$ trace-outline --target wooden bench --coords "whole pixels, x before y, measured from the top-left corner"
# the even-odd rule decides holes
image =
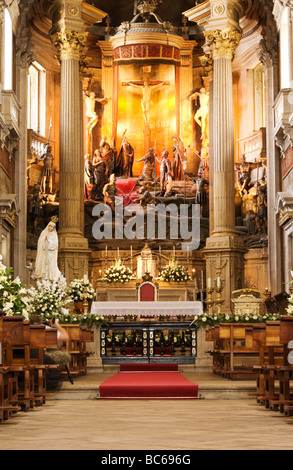
[[[0,335],[3,351],[3,366],[8,366],[12,375],[11,380],[17,381],[18,385],[17,387],[18,391],[17,395],[10,399],[10,404],[21,407],[22,410],[27,410],[34,407],[34,379],[33,368],[30,364],[29,328],[30,328],[29,322],[24,322],[22,317],[6,317],[0,316]]]
[[[70,374],[73,376],[79,376],[87,374],[87,357],[91,354],[87,350],[86,343],[94,341],[94,335],[93,331],[85,327],[78,324],[62,324],[61,327],[65,329],[68,334],[69,338],[66,344],[66,350],[71,356],[71,361],[69,367]],[[61,372],[66,375],[66,371]]]
[[[42,324],[35,324],[30,326],[30,336],[29,340],[30,348],[30,364],[34,366],[35,378],[34,383],[35,381],[34,396],[35,404],[41,405],[46,403],[46,397],[52,395],[47,393],[46,382],[47,373],[52,369],[56,369],[60,366],[45,364],[44,357],[44,353],[46,349],[53,348],[58,349],[57,329],[53,328],[48,328]]]
[[[47,395],[46,388],[46,374],[49,369],[58,366],[44,365],[44,351],[48,346],[57,348],[57,329],[52,329],[48,330],[44,325],[31,325],[29,321],[24,321],[22,317],[8,317],[0,316],[0,342],[1,346],[0,363],[0,421],[8,418],[19,409],[26,411],[35,407],[33,406],[44,404]]]
[[[246,378],[250,379],[255,378],[255,374],[252,368],[252,365],[257,362],[259,351],[253,347],[252,332],[252,325],[248,324],[226,323],[214,326],[207,334],[206,339],[213,342],[213,350],[209,351],[213,358],[213,367],[214,373],[218,374],[230,379],[242,378]]]
[[[256,334],[261,333],[258,338],[260,350],[260,361],[259,365],[254,367],[257,373],[257,401],[272,410],[284,412],[286,406],[290,407],[293,403],[293,395],[290,391],[290,381],[293,376],[293,368],[288,364],[287,357],[288,353],[287,346],[293,334],[293,318],[286,317],[282,317],[280,321],[273,322],[268,321],[265,326],[255,327]],[[289,332],[292,326],[292,333]]]

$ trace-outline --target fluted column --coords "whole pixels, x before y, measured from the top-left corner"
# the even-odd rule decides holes
[[[213,145],[213,185],[215,189],[213,193],[214,219],[214,225],[213,234],[219,234],[226,233],[235,234],[235,200],[234,177],[234,120],[233,97],[232,68],[232,62],[234,50],[240,39],[240,34],[235,31],[231,30],[229,31],[219,31],[206,33],[206,42],[211,47],[214,61],[213,74]]]
[[[83,190],[83,140],[81,123],[83,115],[82,101],[81,96],[82,88],[80,70],[87,33],[63,29],[52,36],[53,42],[58,49],[61,70],[60,97],[60,177],[59,200],[59,240],[61,269],[65,272],[65,276],[69,280],[75,277],[84,275],[88,269],[88,242],[83,235],[84,213]]]
[[[269,289],[274,296],[283,290],[282,281],[282,263],[279,262],[282,258],[282,250],[281,231],[278,221],[278,216],[276,212],[276,195],[281,189],[280,165],[278,152],[277,152],[275,140],[275,127],[274,104],[279,91],[278,87],[279,83],[278,70],[278,54],[277,35],[274,29],[272,20],[270,26],[265,29],[265,36],[260,42],[258,52],[259,58],[265,69],[267,122],[266,127],[267,165],[270,170],[267,176],[268,197],[267,201],[268,205],[268,240],[269,262]]]
[[[205,33],[207,46],[213,59],[213,79],[211,111],[212,122],[210,139],[212,143],[210,155],[212,179],[212,191],[213,229],[210,237],[207,241],[205,250],[207,263],[207,279],[215,280],[219,276],[224,281],[223,300],[224,298],[223,313],[232,311],[231,300],[232,292],[243,287],[244,248],[242,239],[237,234],[235,228],[235,191],[234,168],[234,120],[233,97],[232,64],[235,49],[239,43],[241,35],[238,30],[231,28],[223,30],[210,31]]]
[[[82,172],[83,164],[81,149],[82,149],[82,136],[80,126],[80,121],[82,117],[81,99],[80,58],[80,53],[86,38],[85,34],[62,31],[55,36],[55,43],[59,44],[60,48],[61,77],[60,96],[60,188],[59,235],[62,236],[68,235],[76,237],[83,235],[83,229],[81,226],[81,199],[80,176]]]

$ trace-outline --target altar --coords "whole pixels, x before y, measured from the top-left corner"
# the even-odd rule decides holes
[[[137,302],[123,302],[93,302],[91,309],[91,314],[98,315],[105,317],[114,317],[125,318],[130,316],[133,317],[167,317],[171,321],[183,317],[189,317],[193,318],[197,315],[203,315],[203,307],[202,302],[167,302],[163,301]]]

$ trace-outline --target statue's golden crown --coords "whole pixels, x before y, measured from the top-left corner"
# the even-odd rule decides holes
[[[58,221],[59,220],[57,216],[53,216],[51,219],[52,222],[56,224]]]

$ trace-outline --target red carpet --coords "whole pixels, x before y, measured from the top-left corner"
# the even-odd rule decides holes
[[[137,371],[132,368],[133,372],[121,372],[103,382],[100,387],[100,399],[140,399],[138,398],[146,399],[196,399],[198,396],[198,385],[194,384],[188,380],[178,372],[166,371],[165,372],[148,370],[144,371]]]
[[[120,365],[120,372],[131,371],[142,371],[140,372],[147,371],[165,371],[163,372],[172,371],[178,371],[178,364],[152,364],[146,363],[148,364],[126,364]]]

